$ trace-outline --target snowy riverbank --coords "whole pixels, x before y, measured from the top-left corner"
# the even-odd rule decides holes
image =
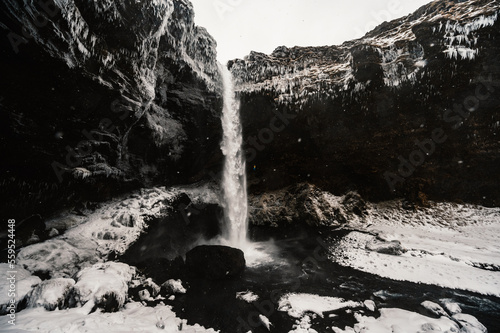
[[[395,201],[371,205],[364,225],[353,225],[354,230],[331,247],[331,259],[345,266],[392,279],[435,285],[450,288],[467,290],[487,295],[500,296],[500,222],[500,209],[448,203],[436,203],[430,208],[420,208],[415,211],[401,209],[401,202]]]

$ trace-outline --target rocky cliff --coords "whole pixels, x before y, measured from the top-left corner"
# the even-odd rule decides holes
[[[219,116],[221,108],[221,82],[216,60],[216,43],[204,28],[195,26],[192,4],[186,0],[115,1],[71,0],[14,1],[7,0],[0,3],[0,26],[2,31],[0,53],[1,78],[0,83],[1,126],[0,143],[2,159],[0,163],[1,212],[19,218],[35,213],[43,214],[74,203],[108,198],[114,194],[137,186],[194,182],[202,178],[214,167],[213,155],[220,154],[221,126]]]
[[[279,47],[270,55],[253,52],[244,59],[230,61],[228,66],[235,77],[240,98],[246,148],[250,188],[253,193],[278,189],[295,183],[307,182],[337,194],[357,189],[368,200],[381,200],[397,196],[425,206],[427,199],[467,201],[500,206],[500,80],[500,25],[497,20],[500,5],[498,1],[473,0],[467,1],[439,1],[432,2],[406,17],[382,24],[361,38],[336,46],[314,47]]]

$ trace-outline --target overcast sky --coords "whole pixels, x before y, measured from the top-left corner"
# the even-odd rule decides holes
[[[205,27],[218,43],[218,57],[221,62],[236,58],[242,58],[252,50],[269,54],[278,46],[312,46],[337,45],[349,40],[361,37],[367,32],[384,21],[404,16],[414,11],[431,0],[190,0],[194,4],[196,25]]]

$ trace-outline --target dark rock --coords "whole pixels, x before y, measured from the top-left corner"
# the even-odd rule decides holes
[[[163,295],[184,294],[186,293],[186,290],[183,285],[181,280],[177,280],[172,279],[165,281],[161,286],[161,294]]]
[[[53,228],[49,231],[48,236],[51,238],[58,236],[60,234],[58,230],[59,229]]]
[[[400,241],[395,240],[389,241],[378,239],[374,239],[368,242],[367,241],[366,248],[367,250],[376,252],[384,254],[395,255],[400,255],[407,251],[402,247]]]
[[[350,192],[344,196],[336,196],[313,185],[305,183],[287,187],[279,190],[266,192],[261,194],[249,195],[249,221],[252,225],[279,226],[285,226],[293,224],[304,224],[314,227],[322,226],[331,227],[340,227],[348,222],[363,221],[363,216],[366,215],[366,204],[359,194],[354,192]]]
[[[216,280],[237,277],[244,271],[246,263],[243,251],[233,248],[225,246],[214,246],[205,245],[196,247],[188,252],[186,255],[186,269],[191,275],[198,278],[202,278],[210,280]]]
[[[42,240],[47,238],[46,226],[42,218],[38,213],[22,221],[16,225],[16,246],[19,247],[27,245],[36,243]]]
[[[66,3],[51,2],[49,14],[39,2],[8,0],[0,2],[0,24],[5,32],[0,40],[0,68],[2,75],[0,82],[0,152],[3,157],[0,163],[0,211],[19,220],[35,213],[45,216],[63,207],[76,207],[74,211],[85,214],[78,202],[107,200],[113,196],[142,186],[194,182],[208,177],[210,171],[218,172],[221,154],[219,147],[222,130],[219,116],[222,109],[220,76],[216,58],[216,43],[204,28],[195,26],[192,4],[185,0],[151,1],[111,1],[107,5],[87,0],[71,0]],[[23,38],[23,31],[29,31],[35,38]],[[46,19],[41,28],[37,16]],[[13,38],[20,43],[11,42]]]
[[[149,301],[154,298],[158,296],[162,288],[156,284],[151,278],[139,280],[135,284],[133,280],[132,283],[129,287],[128,292],[128,296],[135,301],[141,302],[142,301]]]
[[[177,257],[172,260],[165,258],[160,257],[154,258],[151,257],[144,260],[139,260],[135,265],[141,273],[147,276],[152,278],[156,281],[160,283],[169,279],[174,279],[183,278],[185,275],[185,266],[184,261],[181,257]],[[126,258],[122,258],[122,260]]]
[[[120,257],[120,261],[125,262],[136,267],[145,275],[154,279],[158,284],[170,279],[184,278],[184,262],[182,258],[195,244],[199,244],[201,240],[214,238],[221,233],[219,220],[222,215],[222,209],[216,204],[194,204],[186,194],[182,193],[174,197],[166,204],[167,208],[164,217],[149,220],[147,229],[125,253]]]

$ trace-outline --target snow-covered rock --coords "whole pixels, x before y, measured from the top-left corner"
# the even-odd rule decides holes
[[[374,301],[370,300],[365,300],[363,303],[366,309],[367,309],[372,312],[376,311],[376,305]]]
[[[90,311],[97,307],[103,308],[106,312],[113,312],[118,310],[123,307],[127,298],[129,285],[136,273],[136,269],[123,263],[111,262],[96,264],[79,272],[76,276],[76,282],[68,297],[68,303],[70,307],[78,306],[83,306]]]
[[[44,281],[37,285],[27,296],[27,307],[29,308],[42,307],[50,311],[57,309],[62,309],[65,305],[66,298],[75,284],[74,279],[62,278],[56,278],[54,279]]]
[[[271,331],[271,326],[273,326],[269,319],[265,316],[261,314],[259,314],[259,319],[264,327],[269,331]]]
[[[401,242],[396,240],[388,241],[381,240],[376,238],[374,238],[366,243],[366,248],[367,250],[385,254],[396,255],[400,255],[405,252],[405,249],[401,246]]]
[[[22,248],[17,257],[17,262],[32,272],[38,271],[48,274],[52,277],[66,277],[70,278],[80,270],[107,258],[111,254],[123,254],[128,247],[146,230],[148,218],[161,216],[170,202],[180,193],[179,189],[151,188],[133,192],[128,196],[116,199],[107,203],[83,216],[65,213],[49,221],[50,225],[61,225],[70,220],[72,225],[64,234],[40,243]]]
[[[309,317],[307,315],[298,320],[295,322],[297,323],[292,326],[293,330],[289,331],[289,333],[317,333],[317,331],[312,328],[310,315]]]
[[[156,284],[151,278],[145,279],[133,279],[129,285],[129,295],[132,299],[142,301],[153,301],[160,293],[161,287]]]
[[[438,304],[430,301],[425,301],[421,303],[422,304],[420,305],[433,314],[437,316],[448,316],[448,315],[444,309]]]
[[[8,314],[12,311],[15,313],[19,303],[23,301],[34,287],[42,282],[40,278],[32,275],[29,271],[19,266],[15,265],[11,267],[8,263],[0,263],[0,276],[2,277],[0,280],[0,315]]]
[[[327,226],[336,227],[344,225],[348,222],[355,223],[355,222],[362,223],[365,209],[365,203],[359,194],[352,192],[342,196],[336,196],[313,185],[304,183],[293,186],[287,187],[283,189],[249,196],[249,222],[255,225],[281,226],[296,223],[304,223],[311,226]]]
[[[236,295],[236,299],[239,299],[249,303],[255,302],[259,300],[259,296],[250,291],[246,290],[248,291],[237,292]]]
[[[452,315],[457,314],[462,312],[462,310],[459,304],[450,299],[441,299],[440,301],[444,306],[448,312]]]
[[[468,333],[484,333],[488,332],[487,328],[481,323],[473,316],[466,314],[460,313],[456,313],[458,314],[454,314],[452,318],[458,321],[462,327],[461,331],[459,332]]]
[[[162,291],[163,291],[168,294],[185,294],[187,291],[184,287],[181,280],[170,279],[165,282],[161,285]]]
[[[323,317],[323,312],[336,310],[346,308],[354,308],[363,306],[361,302],[347,301],[341,298],[321,296],[312,294],[298,293],[290,293],[282,296],[278,303],[278,310],[289,313],[287,314],[294,318],[302,318],[306,313],[311,312]]]

